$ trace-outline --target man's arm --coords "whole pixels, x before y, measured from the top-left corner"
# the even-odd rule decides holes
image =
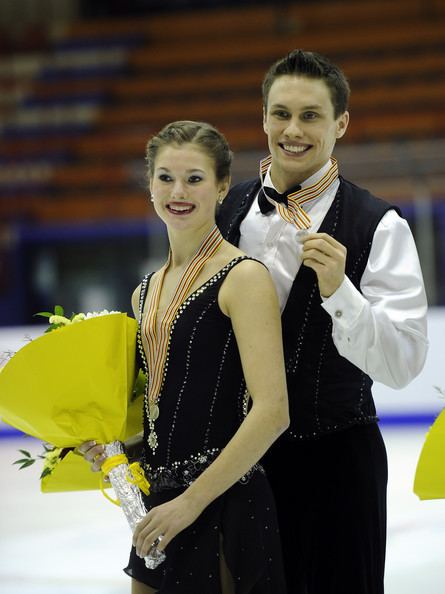
[[[427,303],[421,270],[415,243],[408,224],[392,210],[386,213],[376,229],[367,265],[361,280],[361,294],[345,276],[339,287],[331,296],[324,298],[322,306],[331,316],[333,323],[333,340],[340,354],[368,374],[374,380],[394,388],[403,388],[419,374],[423,367],[428,349],[427,332]]]

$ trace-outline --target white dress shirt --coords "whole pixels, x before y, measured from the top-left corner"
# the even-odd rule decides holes
[[[393,388],[402,388],[420,373],[425,361],[428,347],[426,314],[427,304],[420,265],[414,240],[407,222],[393,210],[389,210],[382,218],[375,231],[368,261],[360,283],[361,294],[346,276],[343,282],[334,294],[323,300],[322,306],[330,314],[333,324],[332,336],[335,346],[340,354],[375,380]],[[283,220],[275,209],[267,215],[261,214],[256,198],[240,227],[240,249],[263,262],[269,269],[276,287],[282,311],[286,304],[294,280],[302,264],[302,245],[299,238],[307,231],[300,231],[293,225]],[[309,232],[317,232],[334,199],[340,183],[338,178],[315,200],[305,206],[305,211],[310,215],[312,222]],[[303,188],[316,183],[326,172],[330,165],[330,161],[315,174],[301,184]],[[274,187],[268,171],[264,181],[265,187]]]

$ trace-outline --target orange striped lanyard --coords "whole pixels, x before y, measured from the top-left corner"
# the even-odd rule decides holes
[[[171,326],[179,308],[185,300],[194,282],[205,264],[217,251],[223,242],[223,238],[219,230],[215,225],[206,237],[188,265],[178,282],[171,300],[159,324],[159,336],[156,327],[157,314],[164,278],[171,261],[171,252],[166,263],[162,268],[154,284],[148,307],[148,311],[144,327],[144,332],[147,343],[147,354],[150,382],[148,392],[148,399],[150,404],[156,404],[162,387],[163,377],[168,348]]]
[[[331,165],[328,170],[319,181],[312,185],[292,193],[287,196],[288,205],[281,204],[269,197],[263,187],[264,194],[268,200],[274,204],[281,218],[288,222],[293,224],[299,229],[309,229],[312,222],[310,217],[303,208],[303,206],[319,197],[338,177],[338,169],[337,160],[331,156]],[[262,185],[266,174],[272,161],[271,155],[260,161],[260,176]]]

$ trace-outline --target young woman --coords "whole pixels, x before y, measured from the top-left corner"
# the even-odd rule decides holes
[[[228,593],[281,594],[285,592],[279,537],[273,497],[259,460],[288,425],[288,408],[278,300],[267,268],[224,240],[215,224],[216,204],[224,199],[230,184],[231,153],[224,137],[209,124],[184,121],[170,124],[148,142],[147,154],[150,194],[156,213],[166,224],[170,245],[169,258],[161,270],[146,276],[133,295],[133,308],[140,321],[139,346],[149,377],[144,410],[144,466],[152,489],[145,502],[149,512],[136,528],[130,560],[126,571],[132,578],[132,594],[167,593],[224,594]],[[166,553],[166,560],[153,571],[146,568],[143,560],[154,543]],[[96,470],[103,461],[100,444],[82,448]]]

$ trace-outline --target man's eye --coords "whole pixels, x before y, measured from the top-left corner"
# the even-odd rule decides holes
[[[284,119],[288,118],[289,116],[288,112],[280,110],[273,112],[273,116],[274,115],[279,118]]]
[[[308,120],[312,120],[317,118],[318,116],[318,114],[314,112],[304,112],[303,115],[303,119]]]

